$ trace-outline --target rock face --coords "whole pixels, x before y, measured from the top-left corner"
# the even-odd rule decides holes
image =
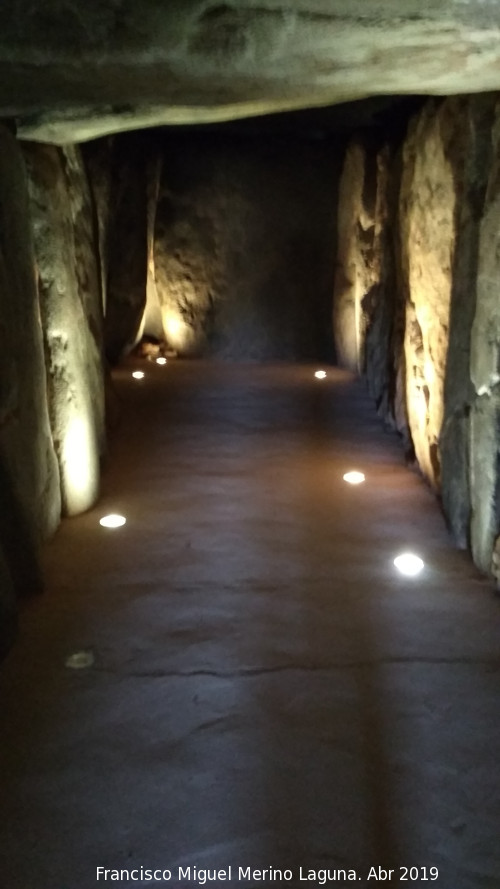
[[[457,195],[456,230],[450,313],[449,340],[444,395],[444,416],[439,445],[441,468],[441,492],[443,507],[450,529],[457,544],[463,548],[471,545],[471,498],[472,488],[471,469],[477,458],[484,456],[471,450],[471,418],[476,400],[471,374],[471,332],[477,305],[477,281],[480,226],[484,205],[487,182],[492,160],[492,143],[491,134],[495,101],[495,97],[486,96],[467,99],[454,99],[447,102],[448,109],[461,123],[453,128],[454,134],[450,151]],[[482,558],[481,565],[487,568],[487,559]],[[481,472],[475,472],[477,478],[474,488],[479,481]]]
[[[42,588],[37,555],[39,543],[56,529],[60,516],[60,498],[59,475],[49,421],[43,343],[35,275],[35,261],[29,219],[29,208],[26,175],[21,151],[13,135],[0,125],[0,335],[2,346],[0,353],[0,528],[2,575],[5,580],[0,597],[4,609],[9,611],[13,595],[37,592]]]
[[[85,140],[109,133],[164,124],[215,121],[282,110],[332,104],[376,94],[445,94],[500,89],[500,35],[496,4],[490,0],[442,0],[439,4],[414,0],[369,0],[350,0],[236,0],[227,4],[214,0],[143,0],[140,5],[109,0],[79,5],[50,0],[38,5],[29,0],[19,0],[2,10],[0,114],[19,117],[21,132],[28,138],[65,143]]]
[[[470,375],[474,391],[474,399],[470,416],[470,443],[469,452],[471,480],[471,546],[476,563],[485,571],[490,571],[492,550],[500,529],[500,302],[498,288],[500,263],[500,103],[496,108],[496,116],[493,131],[493,157],[489,172],[485,203],[480,226],[476,306],[471,333],[470,360]]]
[[[365,374],[369,388],[382,418],[409,439],[403,385],[404,375],[403,370],[404,302],[396,280],[396,247],[397,203],[399,191],[400,167],[395,150],[387,144],[381,146],[372,140],[355,139],[347,147],[339,191],[338,220],[338,247],[333,304],[333,325],[337,359],[340,365],[356,372]]]
[[[368,155],[363,145],[355,140],[347,148],[339,189],[338,218],[338,248],[334,298],[334,325],[336,353],[339,364],[355,372],[361,372],[363,368],[364,326],[362,300],[380,279],[380,257],[374,250],[375,225],[374,206],[367,206],[364,201],[366,172]]]
[[[405,417],[419,467],[440,498],[450,531],[459,547],[470,547],[475,563],[484,571],[498,577],[500,514],[500,373],[499,369],[500,303],[498,298],[500,209],[500,109],[496,95],[429,100],[411,122],[402,151],[355,142],[348,148],[340,190],[339,220],[340,238],[334,309],[334,322],[339,354],[345,365],[364,373],[381,414],[405,434]]]
[[[39,294],[47,360],[47,370],[49,385],[49,408],[54,441],[60,469],[63,510],[66,515],[75,515],[89,508],[97,499],[99,488],[99,456],[104,444],[103,408],[104,404],[101,341],[100,287],[88,189],[78,154],[73,150],[64,151],[50,146],[26,146],[25,151],[29,174],[31,209],[38,273]]]
[[[114,139],[111,163],[111,183],[109,197],[111,208],[107,246],[107,290],[104,332],[106,356],[113,365],[127,350],[131,349],[141,334],[141,326],[146,305],[148,257],[147,230],[148,208],[148,155],[147,142],[140,134]]]
[[[400,215],[403,281],[406,298],[405,352],[406,366],[406,393],[409,424],[418,463],[432,486],[438,489],[440,484],[439,439],[443,418],[444,381],[447,356],[453,258],[454,254],[456,193],[452,166],[447,151],[448,143],[453,137],[453,127],[446,127],[446,107],[430,102],[412,124],[404,148],[400,203]]]
[[[156,286],[161,307],[166,340],[182,355],[207,352],[229,358],[260,359],[317,357],[328,353],[331,304],[337,166],[334,153],[328,145],[304,142],[292,147],[283,141],[255,140],[251,141],[200,135],[195,139],[173,139],[164,147],[163,170],[156,216],[154,259]]]

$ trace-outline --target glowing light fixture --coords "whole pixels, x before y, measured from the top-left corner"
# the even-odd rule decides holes
[[[145,375],[143,371],[134,371],[132,374],[133,378],[138,380],[143,379]]]
[[[164,365],[167,363],[167,359],[165,357],[161,356],[156,359],[156,363],[160,365]]]
[[[126,517],[116,514],[110,514],[101,518],[99,524],[104,527],[109,528],[117,528],[123,526],[126,522]]]
[[[323,370],[319,370],[315,372],[314,376],[318,379],[322,379],[326,378],[327,375],[325,371]]]
[[[85,669],[91,667],[94,663],[94,655],[92,651],[88,650],[83,650],[75,652],[67,657],[65,663],[65,667],[72,669]]]
[[[422,559],[416,555],[409,552],[401,554],[394,559],[394,565],[403,575],[411,577],[416,576],[421,572],[424,567],[424,563]]]
[[[363,472],[353,470],[348,472],[343,475],[343,480],[352,485],[357,485],[363,483],[365,480],[365,476]]]

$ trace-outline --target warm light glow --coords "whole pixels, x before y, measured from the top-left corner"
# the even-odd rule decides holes
[[[160,365],[164,365],[167,363],[167,359],[166,358],[161,356],[156,359],[156,363]]]
[[[326,378],[327,375],[325,371],[323,370],[319,370],[315,372],[314,376],[318,379],[322,379]]]
[[[145,375],[143,371],[134,371],[132,374],[133,378],[138,380],[143,379]]]
[[[73,416],[69,422],[61,443],[61,478],[65,510],[68,515],[78,514],[88,508],[94,502],[97,495],[99,481],[99,470],[95,438],[90,419],[83,412],[81,416]]]
[[[357,485],[363,483],[365,480],[365,476],[363,472],[353,470],[348,472],[343,475],[343,480],[352,485]]]
[[[162,318],[165,337],[169,346],[177,351],[181,353],[189,352],[194,343],[194,332],[192,328],[184,319],[181,314],[170,309],[164,309]]]
[[[99,522],[101,526],[108,528],[115,528],[123,526],[126,522],[126,518],[120,515],[116,514],[109,514],[109,515],[102,517]]]
[[[411,553],[407,552],[400,555],[394,559],[394,565],[400,572],[406,576],[415,576],[419,574],[424,567],[424,563],[421,558]]]

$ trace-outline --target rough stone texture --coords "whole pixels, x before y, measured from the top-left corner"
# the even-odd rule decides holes
[[[364,323],[362,307],[362,299],[380,278],[380,255],[374,252],[375,223],[373,202],[365,201],[366,168],[369,156],[364,146],[355,140],[347,148],[339,188],[338,217],[338,247],[334,294],[333,320],[337,361],[340,365],[358,373],[362,370],[363,358]]]
[[[471,544],[471,468],[476,460],[482,461],[485,457],[481,447],[476,454],[471,451],[471,414],[475,400],[474,387],[471,378],[471,334],[477,303],[476,298],[480,223],[483,210],[488,176],[492,161],[491,131],[495,101],[491,96],[452,99],[447,102],[449,113],[460,124],[453,127],[453,140],[448,149],[453,165],[455,185],[457,191],[456,242],[453,267],[449,330],[449,341],[444,392],[444,416],[439,445],[441,468],[441,493],[444,512],[455,541],[463,549]],[[482,474],[479,470],[475,484],[475,488]]]
[[[85,363],[86,375],[86,384],[90,390],[93,413],[93,423],[99,445],[99,454],[104,455],[106,447],[103,377],[103,358],[104,354],[103,333],[103,298],[98,246],[99,238],[96,210],[85,166],[80,150],[74,146],[66,146],[63,150],[63,163],[70,206],[73,230],[74,262],[79,298],[83,308],[85,323],[84,331],[86,359]]]
[[[16,0],[2,9],[0,114],[20,116],[21,132],[29,138],[63,142],[79,141],[122,129],[135,129],[158,124],[228,119],[279,110],[340,102],[371,95],[473,92],[500,88],[500,31],[495,0],[443,0],[439,3],[415,0],[327,0],[235,0],[231,4],[210,0],[144,0],[140,4],[107,0],[83,4],[75,1],[47,0],[42,5],[28,0]]]
[[[29,217],[29,206],[25,168],[21,152],[13,134],[0,125],[0,456],[0,540],[16,594],[39,592],[42,586],[37,554],[39,542],[52,534],[59,523],[60,513],[59,475],[49,422],[43,343],[35,275],[35,263]],[[6,581],[5,590],[10,602],[9,585]]]
[[[100,343],[100,325],[98,271],[90,221],[85,221],[85,213],[89,211],[87,189],[79,196],[75,193],[82,185],[82,176],[75,152],[67,153],[54,147],[29,145],[25,149],[29,173],[31,210],[38,270],[39,292],[48,368],[50,417],[60,469],[63,508],[66,515],[78,514],[91,506],[97,498],[99,489],[99,456],[103,441],[103,382]]]
[[[457,117],[448,127],[447,108],[430,101],[411,124],[404,148],[400,203],[400,214],[403,284],[407,301],[405,337],[406,388],[408,419],[416,455],[420,468],[433,487],[439,489],[440,477],[438,446],[443,417],[443,394],[448,342],[448,333],[455,231],[456,192],[452,166],[446,149],[460,123]]]
[[[167,342],[182,354],[209,352],[225,357],[251,359],[324,357],[330,352],[331,300],[335,238],[334,210],[336,198],[337,163],[335,149],[326,143],[302,142],[292,145],[284,140],[255,139],[250,141],[198,134],[197,138],[169,138],[164,150],[163,174],[156,217],[155,246],[155,273]]]
[[[149,162],[147,200],[147,246],[148,256],[146,302],[143,323],[143,333],[161,341],[164,336],[162,315],[156,282],[155,263],[155,234],[156,216],[161,178],[162,164],[161,151],[152,154]]]
[[[494,158],[490,168],[484,210],[480,228],[476,307],[471,331],[470,374],[475,394],[471,415],[470,459],[471,469],[471,545],[475,561],[485,571],[491,570],[492,550],[500,529],[500,303],[498,285],[500,274],[500,104],[496,109],[496,121],[493,130],[493,146]]]
[[[95,214],[98,237],[98,245],[102,307],[102,314],[106,313],[108,266],[108,246],[111,211],[112,138],[105,138],[80,146],[89,181]]]
[[[397,242],[397,205],[399,193],[400,167],[398,152],[389,143],[380,147],[374,139],[358,137],[347,148],[339,191],[338,230],[338,248],[333,305],[333,320],[337,359],[341,365],[366,376],[369,390],[384,421],[399,431],[408,447],[409,435],[403,381],[404,304],[397,278],[396,256]]]
[[[133,347],[140,335],[146,301],[148,257],[147,230],[148,204],[147,191],[149,161],[148,140],[141,135],[134,134],[115,138],[113,146],[111,191],[110,189],[111,217],[109,221],[107,295],[104,331],[106,356],[113,365],[123,354]]]

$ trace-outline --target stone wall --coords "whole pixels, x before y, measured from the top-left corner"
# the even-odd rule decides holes
[[[197,134],[186,138],[170,136],[162,147],[163,167],[156,214],[154,249],[154,272],[166,339],[181,355],[209,354],[236,359],[295,359],[324,357],[330,350],[330,323],[333,259],[337,164],[327,143],[259,137],[243,139],[229,136]]]
[[[0,126],[0,441],[0,556],[2,579],[0,590],[0,638],[15,597],[40,591],[42,583],[38,560],[39,544],[56,529],[60,516],[60,497],[59,474],[49,420],[43,338],[38,299],[26,173],[20,148],[14,136],[5,127]]]
[[[358,139],[348,147],[340,189],[339,222],[345,229],[340,239],[334,298],[334,328],[341,364],[364,373],[383,418],[392,422],[407,439],[407,453],[414,452],[419,469],[440,498],[448,525],[458,546],[470,547],[475,563],[486,572],[492,571],[492,553],[500,528],[499,442],[500,438],[499,371],[500,309],[498,255],[499,251],[499,133],[497,97],[492,95],[429,100],[410,122],[404,143],[380,147]]]
[[[102,299],[98,260],[95,209],[79,149],[25,144],[21,147],[10,129],[0,125],[0,617],[0,657],[13,641],[18,597],[40,592],[44,586],[39,558],[41,544],[56,531],[62,511],[73,516],[94,504],[99,488],[99,460],[105,449],[102,341]]]
[[[31,145],[24,148],[29,173],[30,205],[37,264],[40,305],[46,353],[50,418],[55,448],[59,463],[63,512],[67,515],[75,515],[89,508],[97,499],[99,488],[99,460],[104,444],[104,389],[103,385],[101,293],[92,215],[87,181],[76,149],[64,150],[51,146]]]

